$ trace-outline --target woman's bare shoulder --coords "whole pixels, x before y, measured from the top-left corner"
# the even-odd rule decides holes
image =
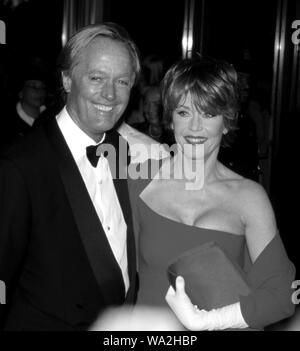
[[[250,179],[244,177],[225,166],[221,164],[219,167],[220,180],[232,188],[231,190],[235,190],[236,192],[240,193],[241,197],[245,196],[249,197],[256,196],[266,196],[266,193],[263,187],[258,183]]]
[[[217,169],[217,177],[219,182],[227,188],[230,192],[234,192],[239,191],[243,184],[246,179],[242,176],[220,163],[219,162]]]
[[[263,211],[264,213],[268,212],[272,212],[272,206],[270,202],[269,198],[265,190],[261,184],[250,179],[244,177],[231,170],[224,166],[223,172],[224,176],[222,179],[222,182],[226,188],[228,195],[241,211],[245,213],[245,215],[250,212],[255,213]]]
[[[269,202],[269,199],[267,194],[263,186],[257,182],[250,179],[244,178],[240,181],[239,186],[239,191],[241,198],[245,198],[245,201],[246,199],[249,204],[249,202],[253,202],[256,204],[260,203]]]
[[[265,231],[270,231],[270,233],[276,233],[276,221],[274,211],[270,200],[267,193],[262,185],[252,180],[244,178],[240,183],[236,198],[237,203],[242,220],[247,227],[252,228],[258,232],[263,232],[262,228],[265,228]]]

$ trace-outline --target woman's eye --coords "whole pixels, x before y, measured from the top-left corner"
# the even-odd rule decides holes
[[[204,113],[203,112],[202,117],[208,119],[216,117],[215,115],[212,115],[208,113]]]
[[[183,110],[180,110],[176,112],[180,117],[187,117],[188,115],[187,111]]]

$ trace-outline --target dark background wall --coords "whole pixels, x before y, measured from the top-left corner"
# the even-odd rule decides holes
[[[0,78],[2,82],[2,92],[0,87],[0,98],[4,100],[13,96],[18,88],[18,81],[30,64],[35,64],[42,65],[44,70],[48,72],[48,76],[50,81],[50,85],[54,85],[56,77],[55,74],[56,61],[61,49],[61,39],[63,12],[63,1],[59,0],[31,0],[22,3],[15,8],[3,5],[2,1],[0,1],[0,17],[6,24],[6,28],[7,36],[5,45],[0,45]]]
[[[203,53],[212,56],[225,59],[235,64],[238,69],[248,69],[251,63],[254,71],[263,74],[272,74],[272,65],[274,45],[274,33],[276,13],[276,1],[246,0],[242,1],[232,0],[228,1],[210,0],[205,2],[205,14],[202,25],[202,18],[196,14],[194,19],[198,30],[194,33],[196,40],[194,44],[196,49],[199,43],[197,35],[203,26]],[[182,50],[181,45],[184,15],[184,0],[132,0],[128,1],[112,0],[104,1],[103,16],[104,20],[117,22],[125,27],[136,42],[143,56],[154,53],[164,56],[170,64],[181,57]],[[7,24],[7,39],[6,50],[12,65],[19,66],[26,57],[36,55],[40,56],[53,67],[61,47],[61,35],[63,15],[63,0],[32,0],[23,3],[13,10],[9,10],[0,5],[0,19],[4,19]],[[250,54],[250,60],[245,59],[246,54]],[[196,5],[201,2],[196,0]],[[5,50],[2,46],[1,51]]]
[[[155,53],[165,56],[169,61],[178,59],[181,55],[181,41],[183,28],[184,10],[184,0],[179,0],[175,1],[169,0],[161,0],[143,1],[137,0],[125,1],[111,0],[106,2],[105,19],[119,23],[127,29],[137,44],[142,54],[145,55]]]

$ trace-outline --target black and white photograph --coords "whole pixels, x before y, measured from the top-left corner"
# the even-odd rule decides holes
[[[120,350],[151,348],[166,346],[200,348],[202,331],[300,331],[300,246],[298,222],[298,124],[300,117],[300,0],[0,0],[0,331],[93,331],[100,335],[99,347],[116,347]]]

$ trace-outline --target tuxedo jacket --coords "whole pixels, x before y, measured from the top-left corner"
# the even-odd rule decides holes
[[[114,184],[127,227],[127,247],[130,287],[126,295],[122,274],[97,215],[77,166],[54,118],[34,130],[16,144],[1,152],[0,163],[0,279],[6,283],[6,305],[0,305],[0,319],[5,330],[86,330],[106,307],[122,305],[124,303],[134,303],[135,298],[136,264],[132,220],[126,179],[114,179]],[[119,136],[118,132],[112,131],[106,134],[111,143],[117,143]]]

